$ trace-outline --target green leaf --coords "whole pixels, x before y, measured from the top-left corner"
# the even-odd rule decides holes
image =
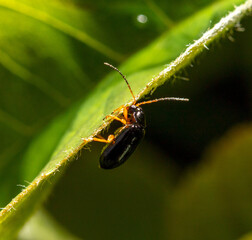
[[[252,208],[251,204],[252,198],[252,193],[250,183],[252,182],[251,167],[252,151],[251,147],[252,141],[252,128],[251,124],[244,125],[235,128],[229,132],[220,140],[211,146],[205,153],[205,157],[201,165],[194,170],[189,172],[187,177],[185,177],[172,198],[169,195],[169,200],[170,210],[167,214],[169,220],[167,232],[170,239],[176,239],[180,240],[185,239],[237,239],[252,229]]]
[[[252,233],[247,233],[249,234],[246,234],[240,238],[238,239],[241,240],[251,240],[252,238]]]
[[[48,215],[48,213],[43,210],[38,210],[32,217],[25,225],[21,232],[20,233],[18,239],[26,239],[26,240],[30,239],[43,240],[47,239],[48,240],[76,240],[80,239],[76,237],[69,233],[56,222]]]
[[[65,173],[61,180],[56,186],[52,194],[46,202],[46,208],[50,214],[71,232],[75,234],[82,239],[118,239],[118,235],[123,240],[135,238],[138,239],[165,239],[164,209],[166,205],[166,197],[171,191],[171,177],[175,169],[164,161],[160,161],[160,159],[165,159],[166,155],[161,152],[159,148],[147,143],[144,140],[135,153],[133,158],[130,161],[114,171],[104,171],[97,167],[98,163],[97,160],[101,144],[97,143],[92,144],[92,152],[84,151]]]
[[[2,84],[0,117],[2,138],[7,140],[1,146],[3,150],[1,156],[4,160],[1,164],[1,189],[6,189],[0,200],[3,203],[7,203],[19,191],[14,187],[25,180],[31,183],[4,208],[0,215],[0,235],[7,239],[16,234],[18,230],[35,209],[39,206],[48,195],[56,181],[63,173],[66,168],[84,146],[83,138],[88,139],[104,129],[108,123],[103,124],[103,118],[121,105],[128,103],[132,100],[128,90],[124,83],[117,73],[112,73],[94,88],[93,79],[99,80],[105,72],[105,68],[101,63],[108,58],[119,61],[125,58],[125,54],[118,53],[123,49],[118,38],[103,29],[104,24],[108,27],[110,22],[102,19],[96,19],[97,12],[90,13],[86,8],[79,8],[74,4],[66,5],[57,1],[52,1],[43,4],[38,1],[8,1],[0,0],[0,9],[1,29],[0,42],[2,47],[0,51],[1,77]],[[127,76],[132,88],[138,99],[151,92],[188,64],[213,41],[220,38],[239,22],[241,18],[251,11],[251,1],[249,1],[233,10],[233,4],[238,4],[244,2],[239,0],[214,3],[196,14],[180,22],[122,64],[120,70]],[[34,138],[25,153],[21,151]],[[110,9],[101,7],[105,16]],[[233,11],[217,23],[229,10]],[[49,119],[55,120],[46,127]],[[155,27],[163,25],[158,20]],[[128,41],[133,44],[137,37]],[[21,24],[17,29],[16,25],[17,21]],[[87,60],[82,60],[81,53]],[[82,95],[86,96],[79,102]],[[42,168],[48,162],[47,167]]]

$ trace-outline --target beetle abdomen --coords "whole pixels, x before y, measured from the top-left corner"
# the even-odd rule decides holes
[[[110,144],[104,148],[100,158],[100,164],[101,168],[107,169],[111,169],[117,167],[126,161],[135,150],[144,136],[145,132],[145,131],[143,127],[137,124],[132,124],[127,127],[115,138],[115,142]]]

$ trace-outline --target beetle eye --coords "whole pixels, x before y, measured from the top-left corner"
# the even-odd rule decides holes
[[[140,123],[143,123],[145,121],[145,117],[143,112],[141,111],[137,111],[139,112],[136,112],[135,116],[136,120]]]

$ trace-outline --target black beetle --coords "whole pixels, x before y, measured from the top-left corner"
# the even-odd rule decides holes
[[[146,123],[145,122],[145,115],[140,105],[147,104],[155,102],[168,100],[185,101],[190,101],[186,98],[182,98],[170,97],[162,98],[136,103],[136,100],[131,88],[125,76],[115,67],[108,63],[104,63],[118,72],[119,72],[126,82],[131,93],[133,97],[133,104],[129,106],[122,106],[115,110],[118,111],[123,110],[123,118],[120,118],[113,115],[109,115],[105,118],[111,118],[118,121],[122,122],[124,126],[117,131],[116,131],[115,135],[109,135],[108,140],[101,137],[95,137],[91,140],[95,141],[107,143],[107,144],[102,151],[100,158],[100,167],[104,169],[112,169],[119,166],[126,161],[135,150],[143,138],[145,134]]]

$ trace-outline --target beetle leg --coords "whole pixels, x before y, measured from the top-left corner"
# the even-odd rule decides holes
[[[112,134],[110,135],[109,135],[107,140],[109,144],[110,143],[113,142],[114,144],[115,140],[115,136]]]
[[[105,117],[105,119],[109,118],[119,121],[125,125],[126,125],[126,120],[124,119],[122,119],[118,117],[111,115],[109,115]]]
[[[100,138],[96,137],[92,138],[93,141],[101,142],[105,143],[109,143],[114,142],[115,136],[114,135],[110,135],[109,134],[108,139],[103,139],[105,138],[99,137]]]
[[[119,107],[113,111],[113,113],[118,112],[120,112],[122,108],[123,109],[126,107],[123,105]]]
[[[128,111],[127,107],[124,107],[123,111],[123,115],[127,123],[128,119]]]

